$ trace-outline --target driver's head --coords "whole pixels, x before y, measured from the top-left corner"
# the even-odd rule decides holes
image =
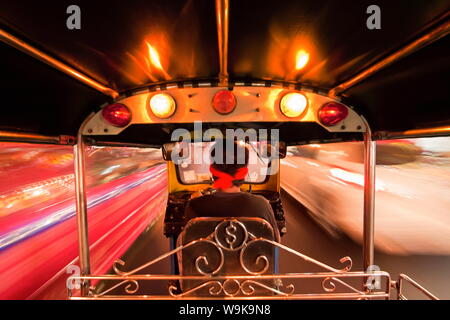
[[[240,186],[244,181],[245,176],[247,173],[247,168],[249,160],[249,151],[247,146],[244,142],[232,140],[218,140],[211,149],[211,171],[214,177],[215,182],[225,175],[213,174],[219,172],[224,173],[234,178],[230,180],[233,185]],[[221,185],[216,183],[215,183],[215,185]],[[225,179],[229,177],[225,177]]]

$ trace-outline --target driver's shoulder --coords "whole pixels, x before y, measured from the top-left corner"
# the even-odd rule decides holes
[[[188,203],[191,204],[193,204],[202,203],[206,201],[210,201],[211,199],[211,194],[206,194],[208,195],[204,195],[197,197],[189,199]]]
[[[265,197],[261,195],[248,192],[244,192],[242,193],[246,195],[245,196],[251,199],[253,199],[257,201],[267,201]]]
[[[263,206],[267,205],[269,203],[267,199],[264,196],[251,193],[247,192],[243,192],[243,196],[247,201],[252,203],[256,205]]]

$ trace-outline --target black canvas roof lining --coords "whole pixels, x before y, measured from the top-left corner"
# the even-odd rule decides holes
[[[2,73],[0,80],[2,103],[2,110],[0,118],[0,130],[21,131],[46,135],[70,135],[75,136],[80,125],[90,112],[97,110],[101,104],[107,101],[108,97],[86,86],[62,73],[7,45],[0,43],[0,69]]]
[[[363,82],[345,92],[345,96],[349,97],[348,102],[358,107],[359,112],[365,115],[374,131],[400,131],[450,125],[450,92],[449,88],[450,62],[450,36],[446,37],[422,49],[374,75]]]

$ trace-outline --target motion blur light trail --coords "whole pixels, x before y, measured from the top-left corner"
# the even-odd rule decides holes
[[[389,254],[404,255],[418,254],[423,255],[450,255],[450,164],[450,138],[421,138],[423,139],[381,141],[377,143],[376,195],[375,206],[375,244],[377,249]],[[358,243],[362,242],[364,177],[363,170],[363,147],[361,143],[335,143],[323,145],[310,145],[290,148],[288,157],[282,160],[281,179],[281,186],[306,208],[311,216],[330,233],[337,237],[342,231]]]
[[[21,240],[25,239],[52,226],[76,215],[76,209],[74,203],[62,209],[54,212],[53,212],[48,215],[14,230],[14,231],[4,234],[0,233],[0,251],[5,249]],[[106,190],[98,194],[94,194],[88,202],[88,209],[91,209],[128,191],[142,184],[159,176],[164,168],[162,167],[161,169],[135,181],[120,184],[112,189]]]
[[[66,299],[67,267],[78,263],[78,243],[75,213],[72,147],[62,146],[44,146],[0,143],[0,278],[0,299]],[[378,143],[377,154],[376,245],[378,250],[395,255],[450,255],[450,201],[448,194],[450,187],[450,138],[440,139],[426,139],[387,141]],[[87,153],[87,170],[89,221],[89,235],[92,273],[102,274],[110,270],[113,261],[122,256],[142,232],[159,218],[166,205],[167,172],[161,162],[161,150],[123,148],[88,148]],[[282,187],[307,208],[309,213],[324,229],[337,236],[343,232],[356,242],[360,242],[362,235],[362,190],[363,186],[362,145],[358,143],[341,143],[335,144],[291,147],[286,158],[282,160],[281,181]],[[297,217],[291,213],[291,223],[297,223]],[[160,235],[163,239],[162,230],[152,230]]]
[[[96,274],[104,274],[110,269],[113,262],[122,256],[127,249],[144,230],[158,218],[165,208],[167,198],[165,193],[166,181],[166,175],[164,169],[162,175],[158,178],[129,191],[122,196],[101,204],[90,211],[89,216],[89,233],[91,260],[91,271]],[[68,276],[67,267],[72,264],[78,265],[78,259],[71,260],[67,258],[66,264],[59,263],[59,267],[52,266],[54,276],[42,285],[28,298],[33,299],[67,299],[66,281]],[[61,237],[67,237],[65,228],[69,227],[72,235],[71,242],[66,245],[66,241],[61,244],[76,252],[74,256],[78,254],[78,244],[76,236],[76,224],[71,224],[70,219],[55,228]],[[65,248],[54,248],[59,251],[59,255],[64,253]],[[39,265],[44,272],[49,267],[44,264]]]
[[[47,146],[0,143],[0,177],[2,182],[0,189],[0,273],[2,280],[0,284],[0,299],[18,299],[33,298],[62,299],[66,298],[66,267],[77,262],[78,248],[75,213],[73,163],[72,148],[64,146]],[[124,148],[90,148],[87,152],[89,227],[92,269],[94,272],[103,273],[109,269],[113,261],[121,256],[142,231],[164,211],[166,199],[165,189],[166,183],[165,166],[158,165],[161,161],[160,150],[155,150]],[[8,179],[12,174],[19,179]]]

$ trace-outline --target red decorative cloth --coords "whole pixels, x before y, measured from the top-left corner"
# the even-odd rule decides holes
[[[210,167],[210,171],[215,178],[214,181],[213,188],[218,189],[225,189],[229,188],[233,186],[233,182],[245,179],[246,176],[248,172],[248,168],[246,167],[239,168],[234,175],[231,175],[227,173],[220,171],[216,169],[211,165]]]

